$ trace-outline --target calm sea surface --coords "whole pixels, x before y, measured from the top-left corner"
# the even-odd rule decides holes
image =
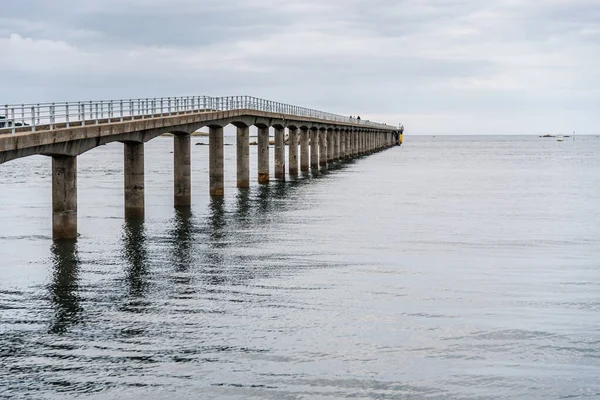
[[[172,138],[157,138],[146,145],[146,221],[126,223],[123,218],[123,149],[118,143],[97,148],[78,158],[80,238],[74,243],[51,242],[51,159],[35,156],[0,165],[0,399],[182,399],[215,398],[329,399],[340,398],[383,399],[518,399],[600,398],[600,137],[577,137],[576,142],[534,137],[406,137],[405,145],[348,163],[316,176],[239,191],[235,187],[235,146],[226,146],[226,195],[223,201],[212,201],[208,195],[208,146],[193,146],[193,205],[191,211],[176,212],[172,206]],[[251,147],[251,178],[256,181],[256,147]]]

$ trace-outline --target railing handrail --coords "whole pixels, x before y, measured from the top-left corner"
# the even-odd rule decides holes
[[[72,124],[100,123],[100,121],[119,122],[137,117],[146,118],[154,118],[156,114],[176,115],[181,113],[208,110],[213,111],[231,111],[244,109],[276,113],[289,116],[306,117],[346,123],[368,127],[388,129],[393,128],[388,125],[292,105],[245,95],[218,97],[205,96],[153,97],[130,99],[94,100],[59,102],[8,104],[0,105],[0,133],[8,131],[16,133],[17,129],[29,128],[31,132],[35,132],[37,126],[43,126],[47,130],[53,130],[57,128],[57,124],[62,124],[68,127]]]

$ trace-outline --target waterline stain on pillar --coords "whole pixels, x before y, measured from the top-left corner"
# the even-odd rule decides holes
[[[174,135],[174,205],[177,207],[187,207],[191,206],[191,153],[190,146],[191,138],[190,134],[184,133]]]
[[[264,184],[269,183],[269,127],[258,127],[258,180],[259,184]]]
[[[224,196],[224,158],[223,127],[219,126],[209,126],[209,183],[210,187],[209,191],[211,196]]]
[[[69,156],[54,156],[52,159],[52,233],[53,239],[73,239],[77,238],[77,158]]]
[[[144,218],[145,210],[145,188],[144,165],[144,143],[134,142],[124,142],[124,183],[125,205],[125,218]]]

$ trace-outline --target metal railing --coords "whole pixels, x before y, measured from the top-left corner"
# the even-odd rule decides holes
[[[249,96],[212,97],[206,96],[188,96],[184,97],[170,97],[93,101],[64,102],[59,103],[17,104],[7,104],[0,107],[0,134],[13,133],[27,131],[34,132],[38,130],[51,130],[67,127],[116,122],[121,122],[134,119],[145,119],[168,115],[217,111],[229,111],[245,109],[268,112],[291,116],[315,118],[335,122],[341,122],[375,128],[392,129],[389,125],[378,123],[267,100]]]

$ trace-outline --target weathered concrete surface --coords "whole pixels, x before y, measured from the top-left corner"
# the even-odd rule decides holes
[[[309,149],[309,133],[308,129],[304,129],[300,128],[300,157],[301,155],[300,162],[301,166],[300,167],[302,172],[308,172],[310,164]]]
[[[289,134],[288,137],[288,165],[289,163],[288,170],[290,176],[298,176],[298,129],[294,127],[288,129]]]
[[[188,134],[179,134],[174,136],[174,205],[177,207],[187,207],[191,206],[191,136]]]
[[[236,149],[237,178],[237,188],[249,188],[250,186],[249,152],[249,126],[237,126]]]
[[[144,176],[144,144],[135,142],[124,142],[124,197],[125,218],[144,218],[145,200],[145,196],[144,191],[145,187]]]
[[[211,126],[209,129],[209,187],[210,195],[213,196],[219,197],[224,195],[224,154],[223,131],[223,126]]]
[[[285,180],[285,141],[284,143],[285,136],[285,132],[283,127],[275,127],[274,133],[275,141],[274,167],[275,171],[275,179],[281,180]]]
[[[258,182],[261,184],[269,183],[270,178],[269,173],[269,127],[259,127],[258,130]]]
[[[335,122],[313,118],[251,110],[242,109],[231,111],[196,112],[184,113],[178,115],[157,115],[145,118],[137,117],[120,122],[119,121],[109,122],[105,120],[96,125],[94,121],[86,121],[85,127],[78,123],[72,123],[71,127],[47,130],[50,127],[38,126],[36,132],[19,132],[14,135],[0,134],[0,164],[18,158],[38,154],[53,156],[61,155],[70,156],[76,156],[101,145],[117,141],[124,142],[145,142],[165,133],[186,132],[193,132],[203,127],[214,125],[224,126],[228,124],[252,126],[272,126],[276,125],[315,128],[352,127],[359,128],[360,124],[340,122]],[[391,132],[397,129],[390,127]]]
[[[75,239],[77,236],[77,158],[68,156],[58,156],[52,158],[52,233],[53,239]]]

